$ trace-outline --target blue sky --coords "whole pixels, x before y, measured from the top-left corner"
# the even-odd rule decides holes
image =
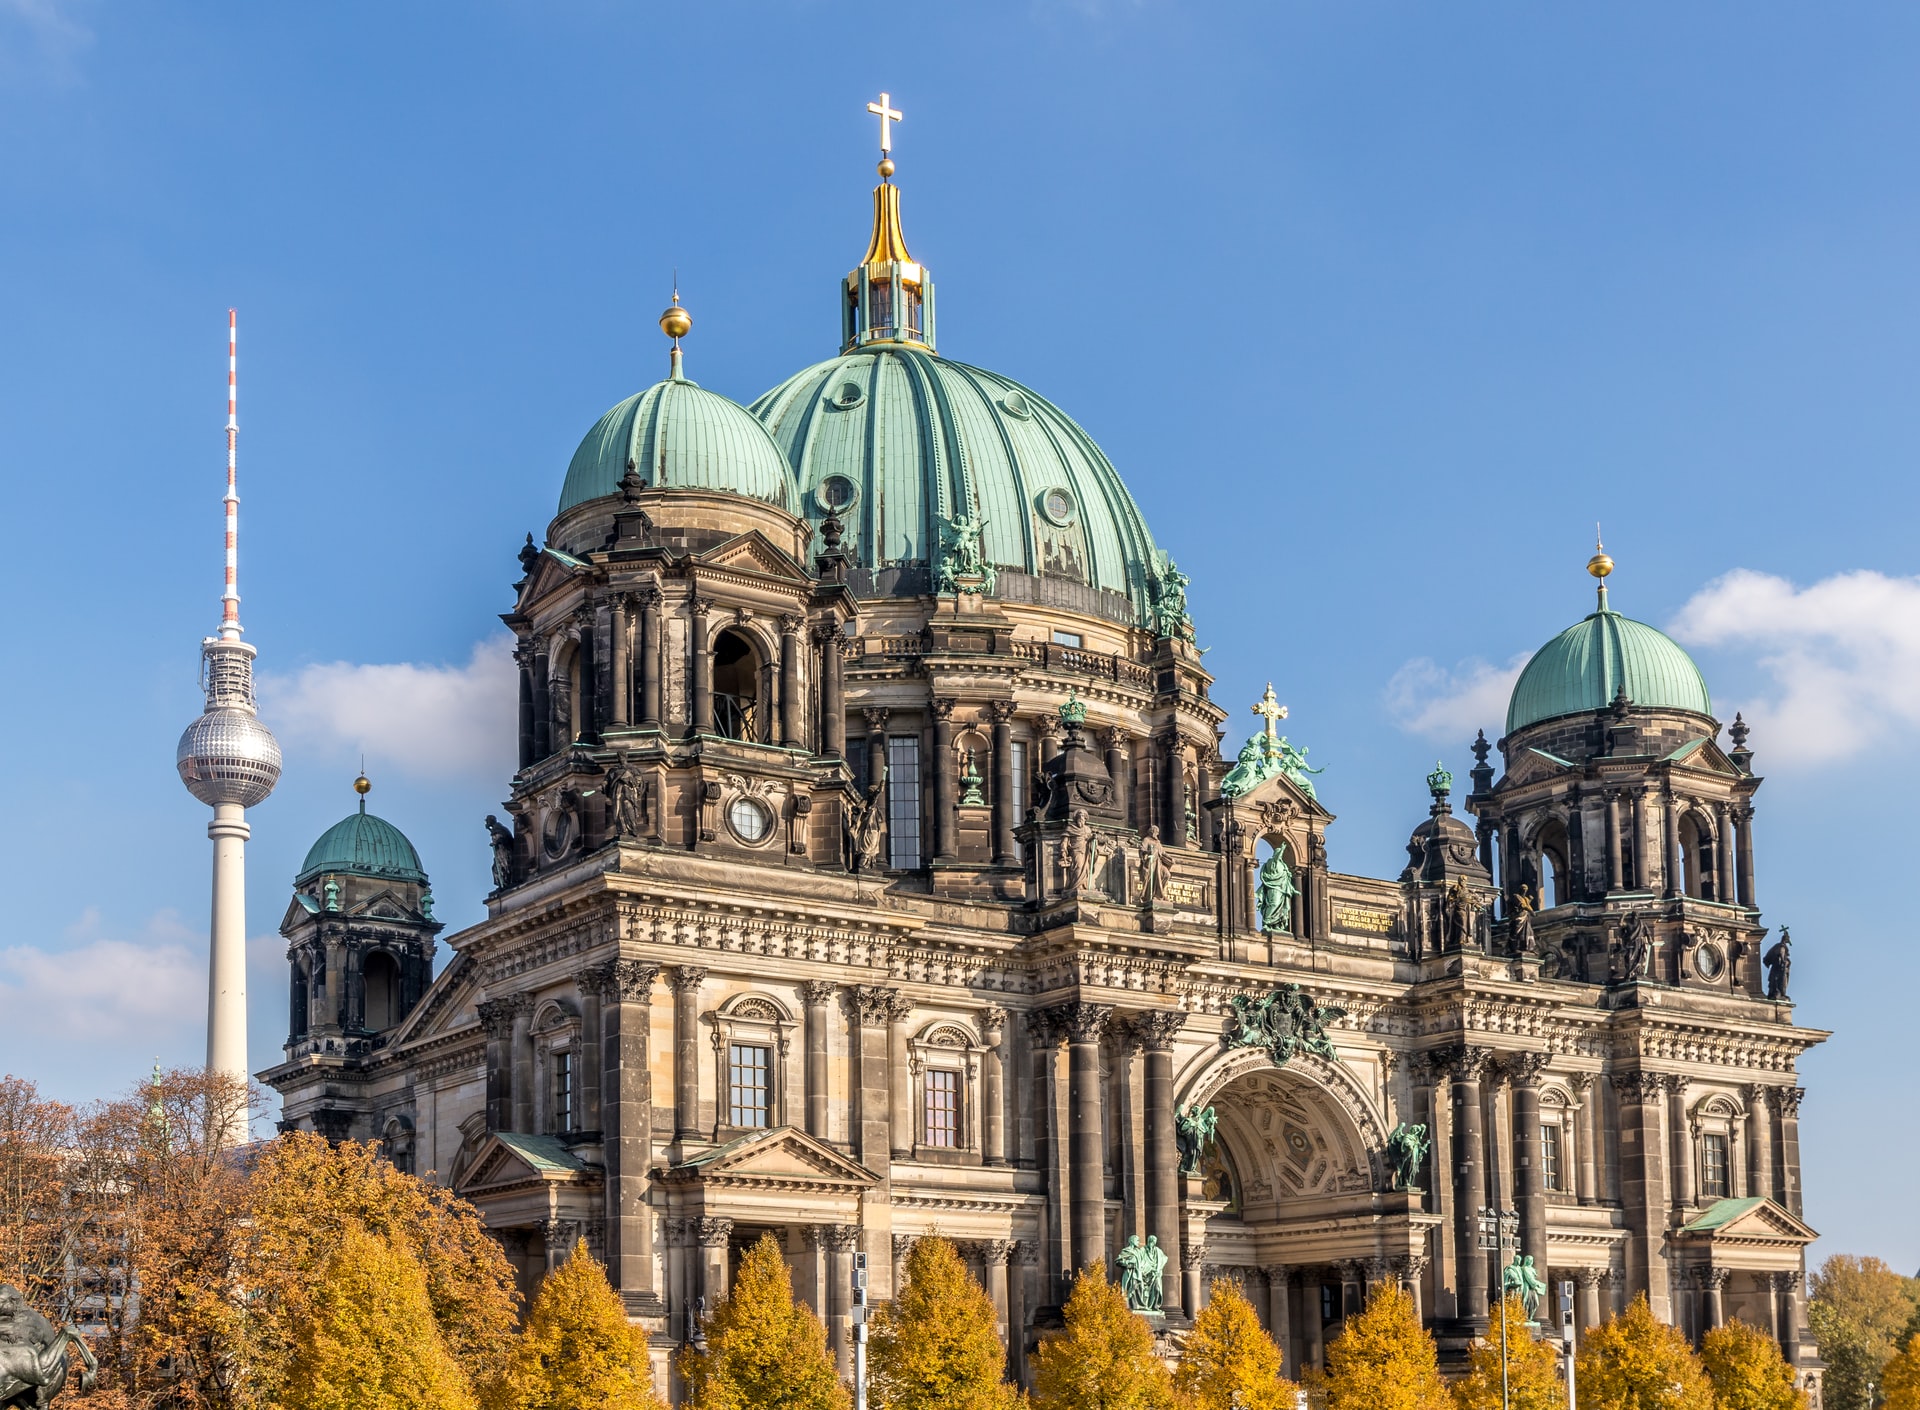
[[[830,5],[175,6],[0,0],[0,407],[15,639],[0,725],[14,747],[1,823],[0,1063],[77,1099],[202,1052],[206,817],[173,776],[173,743],[196,711],[196,643],[217,621],[225,308],[241,309],[242,610],[289,767],[276,796],[252,815],[253,1059],[274,1060],[286,995],[276,927],[306,845],[353,804],[349,784],[364,748],[379,810],[415,838],[450,922],[476,919],[488,860],[479,818],[502,798],[511,754],[498,634],[522,534],[545,527],[572,447],[604,408],[664,373],[657,318],[675,267],[694,320],[689,375],[744,401],[835,348],[833,282],[862,250],[875,140],[865,101],[891,91],[908,239],[939,280],[942,351],[1033,384],[1099,438],[1192,582],[1192,604],[1237,735],[1269,677],[1320,765],[1337,868],[1393,875],[1436,753],[1462,774],[1475,727],[1494,736],[1516,661],[1589,609],[1592,526],[1604,522],[1617,607],[1684,635],[1727,717],[1746,711],[1760,765],[1758,891],[1769,921],[1796,927],[1799,1019],[1838,1033],[1805,1063],[1806,1210],[1823,1244],[1920,1268],[1920,1215],[1897,1198],[1920,1138],[1887,1122],[1883,1091],[1909,1068],[1901,1032],[1920,973],[1902,921],[1920,714],[1920,583],[1914,542],[1920,223],[1920,12],[1909,6],[1228,4],[1108,3],[894,7],[870,21]]]

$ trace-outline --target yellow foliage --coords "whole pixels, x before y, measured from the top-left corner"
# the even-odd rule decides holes
[[[1212,1283],[1206,1304],[1195,1318],[1174,1374],[1175,1386],[1191,1410],[1293,1410],[1298,1387],[1282,1377],[1282,1353],[1271,1337],[1260,1327],[1256,1312],[1236,1283],[1225,1279]]]
[[[1326,1410],[1453,1410],[1453,1401],[1439,1374],[1435,1344],[1418,1320],[1412,1297],[1395,1284],[1382,1284],[1370,1299],[1364,1311],[1348,1319],[1340,1335],[1326,1349],[1326,1374],[1319,1380]]]
[[[971,1277],[953,1245],[942,1237],[919,1238],[907,1258],[905,1287],[875,1316],[870,1335],[871,1397],[880,1410],[1012,1410],[1019,1393],[1004,1381],[1005,1351],[998,1335],[996,1313],[989,1296]]]
[[[1577,1359],[1578,1397],[1582,1410],[1715,1410],[1713,1388],[1683,1333],[1654,1319],[1644,1294],[1637,1296],[1624,1314],[1589,1332]]]
[[[1121,1292],[1107,1281],[1104,1263],[1096,1263],[1080,1272],[1064,1311],[1065,1328],[1044,1339],[1033,1356],[1034,1410],[1172,1410],[1179,1404],[1170,1373],[1155,1354],[1153,1336],[1146,1321],[1128,1308]]]
[[[280,1406],[285,1410],[474,1410],[475,1401],[466,1378],[445,1347],[429,1304],[426,1279],[419,1264],[406,1249],[351,1225],[343,1233],[316,1286],[296,1340]]]
[[[484,1397],[487,1410],[658,1410],[652,1389],[645,1334],[628,1321],[623,1305],[603,1269],[580,1240],[566,1263],[544,1278],[527,1322],[509,1357],[505,1371]]]
[[[1905,1347],[1887,1363],[1883,1370],[1880,1385],[1883,1410],[1920,1410],[1920,1333],[1907,1340]]]
[[[1559,1410],[1565,1403],[1565,1385],[1559,1371],[1560,1356],[1552,1343],[1534,1339],[1521,1297],[1510,1294],[1504,1299],[1501,1310],[1505,1325],[1507,1403],[1515,1410]],[[1452,1391],[1459,1410],[1500,1410],[1502,1379],[1501,1322],[1495,1322],[1486,1338],[1477,1341],[1472,1347],[1469,1374],[1454,1383]]]
[[[744,1254],[730,1294],[713,1307],[705,1329],[707,1351],[687,1347],[679,1359],[694,1410],[846,1410],[850,1399],[826,1345],[825,1329],[811,1310],[793,1299],[789,1274],[778,1243],[769,1233]]]
[[[1807,1410],[1807,1397],[1795,1385],[1795,1375],[1773,1337],[1736,1319],[1708,1333],[1702,1338],[1701,1361],[1714,1390],[1716,1410]]]
[[[352,1230],[361,1229],[405,1249],[424,1275],[429,1306],[445,1346],[473,1385],[494,1381],[512,1345],[518,1302],[512,1270],[474,1208],[447,1190],[397,1170],[372,1143],[330,1143],[316,1134],[293,1132],[264,1146],[249,1182],[250,1218],[243,1261],[245,1284],[255,1290],[242,1358],[252,1369],[253,1388],[264,1403],[273,1403],[276,1375],[307,1312],[321,1271]]]

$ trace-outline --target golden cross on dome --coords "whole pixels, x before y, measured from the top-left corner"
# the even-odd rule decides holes
[[[891,122],[904,120],[902,113],[890,106],[890,94],[883,92],[879,97],[879,101],[866,104],[868,112],[880,118],[880,145],[883,156],[890,154],[891,140]]]
[[[1261,700],[1252,707],[1252,712],[1263,717],[1266,738],[1272,739],[1276,738],[1276,722],[1288,717],[1288,708],[1277,701],[1271,682],[1269,682]]]

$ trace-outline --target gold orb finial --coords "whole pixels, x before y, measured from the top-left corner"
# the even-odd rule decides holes
[[[370,792],[371,784],[368,778],[362,772],[354,781],[353,787],[357,794],[363,797]]]
[[[690,315],[679,303],[676,288],[671,305],[660,316],[659,325],[666,336],[677,341],[689,332],[691,325]]]
[[[1587,571],[1597,579],[1603,581],[1614,570],[1614,561],[1606,554],[1600,535],[1596,531],[1596,552],[1587,565]]]
[[[877,170],[882,179],[890,179],[896,170],[895,165],[890,157],[884,157],[878,165]]]

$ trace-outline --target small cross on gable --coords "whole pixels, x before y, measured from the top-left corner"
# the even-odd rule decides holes
[[[1288,708],[1277,701],[1271,682],[1268,682],[1263,696],[1259,702],[1252,706],[1252,712],[1263,717],[1265,736],[1270,739],[1276,738],[1276,722],[1288,717]]]

